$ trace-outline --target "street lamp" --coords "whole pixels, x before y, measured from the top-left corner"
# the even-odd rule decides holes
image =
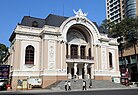
[[[124,41],[124,37],[120,36],[122,37],[118,37],[117,41],[119,44],[119,51],[121,51],[121,59],[123,67],[126,68],[126,65],[123,58],[123,47]]]
[[[119,50],[121,53],[121,58],[122,66],[120,68],[121,74],[121,83],[125,84],[123,83],[125,83],[125,79],[123,78],[122,77],[125,77],[126,65],[124,61],[123,55],[123,51],[124,37],[122,36],[117,38],[117,41],[119,44],[118,48],[119,46]]]

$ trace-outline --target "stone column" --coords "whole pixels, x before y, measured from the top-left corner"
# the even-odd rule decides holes
[[[68,44],[68,56],[71,57],[71,56],[70,50],[71,52],[70,48],[71,50],[70,46],[72,45]]]
[[[72,78],[71,73],[71,67],[68,66],[68,71],[69,69],[68,74],[68,79],[71,79]]]
[[[88,64],[85,63],[84,66],[84,78],[87,79],[88,79],[87,68]]]
[[[79,79],[82,79],[82,68],[79,68]]]
[[[91,72],[90,71],[91,75],[90,74],[91,77],[89,78],[94,79],[94,64],[91,64],[90,68]]]
[[[77,63],[74,63],[74,75],[77,75]]]

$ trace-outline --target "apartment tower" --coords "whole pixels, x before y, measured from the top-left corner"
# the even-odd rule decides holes
[[[111,22],[113,22],[117,23],[121,21],[124,17],[134,17],[138,16],[138,0],[106,0],[106,19],[110,19]]]
[[[124,12],[125,14],[124,7],[124,0],[106,0],[106,19],[110,19],[111,22],[113,22],[117,23],[121,21],[124,17]]]
[[[138,0],[125,0],[126,9],[124,10],[126,10],[125,15],[128,17],[134,17],[138,16]]]

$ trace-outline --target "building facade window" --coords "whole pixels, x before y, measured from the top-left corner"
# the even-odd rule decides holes
[[[81,46],[80,49],[81,50],[80,52],[81,56],[80,54],[81,59],[85,59],[85,46]]]
[[[37,21],[33,21],[32,23],[32,27],[38,27],[38,22]]]
[[[25,64],[34,64],[34,47],[30,45],[26,47],[25,54]]]
[[[110,53],[109,51],[109,67],[112,68],[113,68],[112,55],[111,51]]]
[[[78,58],[78,46],[76,45],[71,45],[71,58]]]

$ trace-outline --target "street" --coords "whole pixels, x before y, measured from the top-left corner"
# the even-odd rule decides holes
[[[59,91],[61,92],[57,91],[58,92],[54,91],[48,91],[48,92],[44,90],[36,91],[30,90],[32,91],[23,91],[9,92],[11,91],[7,92],[9,91],[5,92],[7,91],[3,92],[0,92],[0,95],[138,95],[138,89],[134,89],[136,88],[132,89],[111,89],[107,90],[109,89],[104,90],[100,90],[96,89],[98,90],[94,90],[80,91]]]

